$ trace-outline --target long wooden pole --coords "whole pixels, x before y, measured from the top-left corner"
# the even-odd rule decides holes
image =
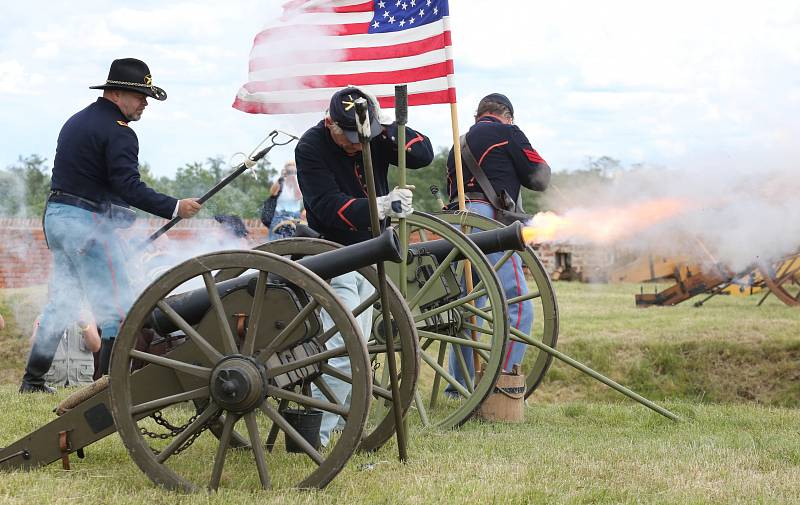
[[[460,136],[458,124],[457,104],[454,102],[450,103],[454,159],[456,182],[458,205],[459,211],[466,211],[465,193],[464,188],[462,161],[460,143]],[[466,259],[464,271],[466,293],[469,294],[473,291],[473,281],[471,263]],[[474,371],[476,375],[480,372],[480,359],[478,353],[472,351]],[[473,341],[477,341],[478,337],[477,332],[471,330],[471,337]],[[474,314],[470,319],[473,325],[476,323]],[[468,233],[466,226],[462,226],[462,232]],[[456,352],[461,352],[461,349],[456,350],[455,345],[453,349]]]

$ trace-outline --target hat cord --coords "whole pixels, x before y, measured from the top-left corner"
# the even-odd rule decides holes
[[[154,87],[152,84],[150,85],[142,83],[137,83],[124,81],[108,80],[107,79],[106,84],[128,85],[130,86],[147,87],[153,89]]]

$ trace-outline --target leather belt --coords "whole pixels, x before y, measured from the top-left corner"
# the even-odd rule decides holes
[[[50,193],[47,201],[54,203],[59,203],[73,206],[92,212],[99,213],[103,212],[102,206],[97,203],[79,196],[63,192],[59,190],[55,190]]]

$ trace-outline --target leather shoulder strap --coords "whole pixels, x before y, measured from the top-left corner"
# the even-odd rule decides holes
[[[476,180],[491,204],[494,208],[502,210],[503,208],[500,202],[497,194],[490,182],[476,160],[466,141],[466,133],[460,137],[461,152],[463,160]]]

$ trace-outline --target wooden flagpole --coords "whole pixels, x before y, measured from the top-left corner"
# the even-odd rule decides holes
[[[459,212],[465,212],[466,208],[461,151],[460,146],[460,136],[458,124],[457,101],[454,96],[450,104],[451,118],[451,125],[453,140],[453,148],[456,182],[458,205]],[[465,279],[465,288],[467,294],[471,293],[474,287],[473,283],[471,263],[466,259],[464,271]],[[479,374],[480,359],[478,353],[473,351],[473,363],[475,375]],[[455,91],[454,74],[448,75],[448,87],[452,89],[455,95]],[[452,50],[450,46],[445,46],[446,58],[452,60]],[[444,19],[444,28],[452,33],[449,23],[449,16]],[[473,341],[477,340],[477,332],[473,330],[470,335]],[[475,315],[469,317],[474,326],[475,323]],[[467,233],[466,227],[462,227],[462,232]],[[454,351],[460,352],[460,349],[456,350],[454,346]]]

